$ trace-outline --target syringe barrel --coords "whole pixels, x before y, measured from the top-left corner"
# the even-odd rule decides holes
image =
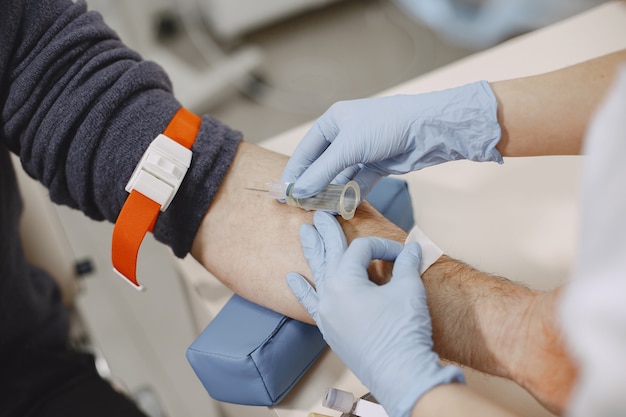
[[[355,181],[351,181],[344,185],[338,184],[331,184],[318,194],[311,197],[299,199],[293,198],[291,195],[293,187],[293,183],[287,184],[285,191],[285,201],[290,205],[299,207],[308,210],[319,210],[337,213],[347,220],[352,218],[360,202],[360,188]]]

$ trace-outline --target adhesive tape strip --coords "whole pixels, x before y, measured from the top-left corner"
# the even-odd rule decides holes
[[[421,246],[422,252],[422,256],[420,268],[420,275],[422,274],[443,255],[443,251],[417,226],[414,226],[407,237],[404,245],[414,242],[416,242]]]

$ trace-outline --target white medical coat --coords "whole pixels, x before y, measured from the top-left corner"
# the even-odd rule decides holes
[[[570,401],[568,414],[575,417],[584,416],[606,417],[611,416],[626,416],[626,65],[618,73],[613,88],[595,115],[587,134],[583,167],[580,240],[572,280],[566,289],[560,307],[561,318],[568,347],[579,366],[579,378]]]

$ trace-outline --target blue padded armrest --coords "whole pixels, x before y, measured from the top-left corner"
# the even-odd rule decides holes
[[[270,406],[279,403],[324,350],[326,345],[317,327],[294,320],[233,295],[219,313],[209,324],[187,350],[186,356],[196,374],[211,397],[219,401],[248,405]],[[406,181],[384,177],[367,196],[367,200],[389,220],[408,232],[413,226],[413,211]]]
[[[318,329],[314,326],[294,320],[245,300],[237,295],[233,295],[217,316],[211,322],[187,350],[187,358],[209,394],[216,400],[249,405],[272,405],[281,400],[323,351],[326,345]]]
[[[408,233],[414,227],[414,219],[411,198],[406,181],[387,177],[383,177],[370,192],[366,197],[367,201],[389,220]]]

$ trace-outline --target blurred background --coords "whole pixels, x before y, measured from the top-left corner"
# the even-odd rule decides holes
[[[335,101],[367,97],[514,36],[556,21],[597,4],[600,0],[444,0],[116,0],[88,0],[89,7],[102,13],[107,23],[116,30],[126,44],[163,66],[172,79],[176,95],[185,106],[199,113],[210,113],[223,122],[243,132],[246,140],[257,143],[289,128],[314,119]]]
[[[465,56],[470,50],[444,41],[431,30],[416,21],[391,1],[379,0],[268,0],[260,1],[238,0],[89,0],[90,8],[98,10],[126,43],[147,58],[159,62],[172,78],[176,95],[182,103],[199,113],[210,113],[223,122],[243,132],[247,141],[257,142],[317,117],[334,101],[366,97]]]

